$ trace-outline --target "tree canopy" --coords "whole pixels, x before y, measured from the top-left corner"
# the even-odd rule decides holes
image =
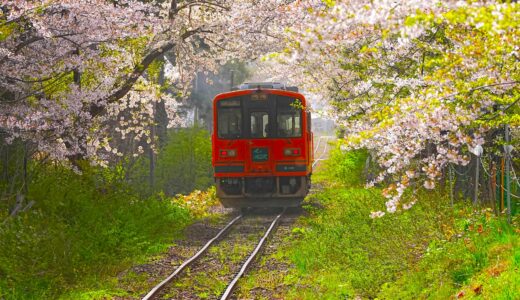
[[[389,180],[393,182],[385,191],[388,212],[410,207],[414,202],[400,203],[401,195],[414,182],[431,190],[447,164],[465,165],[469,162],[470,150],[487,143],[499,150],[504,124],[516,130],[520,124],[519,108],[520,10],[517,2],[501,1],[316,1],[175,1],[25,1],[2,1],[0,20],[0,128],[10,141],[19,138],[36,142],[40,150],[65,161],[78,155],[101,163],[107,155],[121,155],[117,148],[110,144],[115,130],[122,139],[128,136],[148,140],[155,102],[164,101],[171,113],[175,112],[178,96],[164,93],[165,85],[183,94],[197,71],[214,71],[231,60],[252,60],[262,56],[271,63],[267,69],[271,76],[290,80],[307,91],[319,94],[334,107],[332,115],[345,129],[345,141],[351,148],[365,148],[374,153],[383,170],[373,183]],[[165,83],[157,80],[159,64],[168,64]]]

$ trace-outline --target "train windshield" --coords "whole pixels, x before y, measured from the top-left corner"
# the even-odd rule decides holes
[[[218,138],[232,139],[241,138],[243,134],[242,131],[242,118],[241,103],[239,99],[229,99],[227,100],[223,100],[219,102],[218,117],[217,115],[218,123]]]
[[[266,138],[293,138],[302,136],[302,108],[301,101],[292,97],[270,94],[257,94],[247,95],[219,100],[217,106],[217,133],[219,138],[224,139],[234,139],[251,138],[255,139]]]
[[[302,111],[300,102],[296,99],[285,97],[279,97],[277,103],[277,137],[300,137],[302,133],[301,126],[301,111]]]

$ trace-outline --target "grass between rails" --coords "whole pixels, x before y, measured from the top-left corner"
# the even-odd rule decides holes
[[[36,202],[32,209],[8,220],[0,228],[0,299],[13,299],[100,298],[113,283],[113,276],[136,262],[165,250],[191,219],[189,209],[171,201],[157,197],[143,199],[124,185],[100,180],[100,174],[88,174],[78,175],[67,169],[49,166],[40,171],[32,183],[28,197]],[[76,292],[90,290],[94,292]]]
[[[358,297],[375,299],[444,299],[453,298],[520,299],[520,239],[518,233],[518,223],[510,225],[487,210],[474,211],[469,204],[460,203],[453,208],[441,191],[419,192],[417,204],[409,210],[393,214],[386,214],[383,218],[370,219],[370,212],[384,207],[385,200],[378,189],[366,190],[360,182],[364,153],[343,153],[334,151],[324,170],[315,174],[314,180],[325,187],[307,199],[308,216],[301,218],[290,235],[276,253],[261,260],[260,267],[253,271],[244,281],[240,291],[241,295],[250,295],[252,291],[267,286],[276,292],[264,298],[305,299],[341,299]],[[286,270],[269,269],[261,266],[272,265],[274,261],[285,266]]]
[[[255,247],[258,241],[262,236],[266,228],[258,227],[259,218],[247,218],[247,220],[243,220],[228,232],[225,238],[209,248],[207,252],[200,260],[187,268],[184,276],[179,277],[171,283],[172,288],[168,292],[162,299],[217,299],[224,291],[245,260]]]

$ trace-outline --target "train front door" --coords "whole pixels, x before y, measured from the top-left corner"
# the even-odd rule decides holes
[[[252,94],[251,100],[246,104],[246,125],[249,129],[250,139],[247,143],[247,150],[248,156],[246,168],[251,177],[246,180],[246,192],[257,194],[268,194],[276,191],[276,184],[273,175],[274,168],[273,159],[273,141],[271,138],[274,132],[273,127],[274,122],[273,111],[274,95],[259,93],[257,94]]]

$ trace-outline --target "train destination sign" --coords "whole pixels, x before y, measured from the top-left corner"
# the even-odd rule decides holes
[[[252,151],[252,157],[253,161],[257,162],[261,162],[269,160],[268,159],[268,148],[253,148]]]

